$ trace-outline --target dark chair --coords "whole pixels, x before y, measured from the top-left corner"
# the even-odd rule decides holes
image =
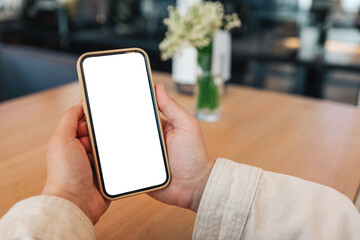
[[[77,80],[76,67],[77,56],[56,52],[20,46],[0,44],[0,101],[2,101],[54,87]]]

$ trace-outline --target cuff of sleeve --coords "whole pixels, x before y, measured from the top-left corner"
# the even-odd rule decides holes
[[[196,219],[193,235],[193,239],[240,239],[242,233],[257,189],[262,172],[261,169],[238,163],[225,159],[218,158],[210,175],[200,203]]]
[[[32,237],[38,239],[95,239],[95,234],[93,225],[86,215],[74,204],[67,200],[53,196],[35,196],[22,201],[13,206],[9,211],[1,220],[0,224],[1,234],[6,235],[2,237],[10,237],[16,239],[24,237]]]

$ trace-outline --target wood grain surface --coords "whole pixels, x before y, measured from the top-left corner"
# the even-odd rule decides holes
[[[352,106],[329,102],[309,99],[267,91],[229,85],[222,100],[222,118],[218,123],[201,123],[209,152],[214,157],[225,157],[235,161],[260,167],[265,170],[288,174],[333,187],[354,200],[360,183],[360,110]],[[64,86],[5,102],[0,104],[0,216],[6,213],[9,208],[18,201],[40,193],[46,178],[46,151],[49,138],[62,115],[81,95],[77,82]],[[110,208],[96,226],[96,234],[99,239],[190,239],[196,215],[190,211],[160,203],[143,194],[113,202]],[[162,73],[154,73],[154,81],[163,83],[170,94],[190,112],[194,111],[195,101],[193,97],[181,95],[175,92],[170,76]]]

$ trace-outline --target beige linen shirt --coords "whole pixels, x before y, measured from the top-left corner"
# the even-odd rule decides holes
[[[360,215],[350,199],[331,188],[285,175],[263,171],[258,168],[236,163],[225,159],[218,159],[211,173],[199,207],[193,235],[193,239],[224,239],[228,240],[237,239],[360,239]],[[95,239],[94,229],[90,221],[80,209],[72,203],[60,198],[48,196],[37,196],[22,201],[13,206],[0,222],[0,239]]]

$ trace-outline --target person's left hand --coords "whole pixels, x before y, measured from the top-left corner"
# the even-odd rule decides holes
[[[93,159],[84,115],[81,101],[80,101],[67,111],[58,125],[49,143],[47,157],[47,180],[41,195],[49,195],[61,197],[70,201],[77,205],[89,218],[94,225],[105,212],[109,206],[110,202],[105,200],[101,195],[97,187],[91,165],[93,165]]]

